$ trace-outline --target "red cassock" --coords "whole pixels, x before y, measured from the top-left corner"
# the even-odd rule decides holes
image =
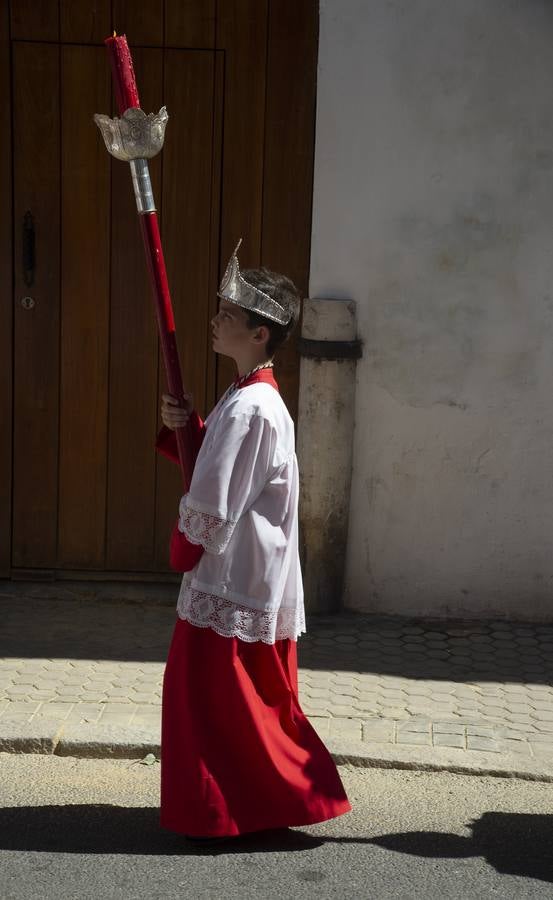
[[[161,826],[189,836],[232,836],[260,830],[314,824],[352,810],[331,755],[300,708],[298,696],[297,643],[288,639],[269,644],[262,641],[247,642],[235,637],[221,636],[210,628],[197,627],[183,619],[177,619],[164,676],[162,711],[161,781]],[[171,541],[171,565],[179,571],[191,570],[198,561],[204,549],[188,542],[175,525]],[[163,428],[156,443],[157,450],[177,462],[175,434]],[[261,369],[246,385],[258,380],[274,382],[270,371]],[[197,418],[198,451],[203,437],[203,423]]]

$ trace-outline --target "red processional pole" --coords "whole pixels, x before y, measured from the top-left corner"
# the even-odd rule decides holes
[[[183,383],[176,339],[175,324],[156,211],[147,161],[162,149],[166,122],[169,117],[164,106],[158,114],[146,114],[141,110],[131,55],[125,35],[117,37],[115,33],[105,41],[111,63],[115,95],[120,115],[119,119],[97,114],[94,118],[102,133],[108,151],[117,158],[130,163],[132,178],[148,270],[154,297],[159,334],[169,391],[185,406]],[[192,415],[187,426],[175,430],[176,438],[185,491],[189,489],[193,468],[192,435],[198,419]]]

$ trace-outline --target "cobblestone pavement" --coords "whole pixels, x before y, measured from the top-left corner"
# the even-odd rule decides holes
[[[330,617],[313,617],[308,623],[308,634],[299,639],[300,697],[303,708],[322,737],[379,746],[417,748],[453,748],[469,756],[476,751],[553,762],[553,625],[512,624],[503,622],[427,622],[349,614]],[[94,600],[29,598],[0,596],[2,627],[0,635],[0,727],[39,724],[42,718],[66,723],[159,728],[162,671],[176,613],[168,603],[116,603]]]

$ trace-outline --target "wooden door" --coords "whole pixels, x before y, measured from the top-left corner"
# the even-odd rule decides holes
[[[244,237],[241,259],[244,268],[261,264],[290,275],[305,295],[309,269],[318,7],[316,0],[141,0],[131,4],[125,0],[11,0],[0,7],[0,119],[4,138],[0,158],[0,336],[0,577],[169,578],[167,544],[181,490],[178,469],[153,453],[164,381],[128,166],[110,159],[92,120],[93,112],[114,112],[109,69],[102,40],[115,26],[130,37],[143,109],[151,111],[166,103],[170,114],[164,151],[151,165],[174,308],[184,377],[201,412],[207,412],[233,376],[232,364],[211,354],[207,325],[216,308],[216,286],[237,238]],[[277,376],[292,416],[296,415],[299,361],[294,339],[277,360]],[[35,240],[34,272],[24,271],[23,224]]]
[[[111,110],[111,86],[105,51],[102,47],[21,42],[14,47],[14,142],[16,147],[14,191],[14,243],[16,254],[15,350],[13,563],[15,567],[75,571],[148,572],[166,570],[167,541],[179,494],[178,470],[157,462],[153,444],[159,421],[159,397],[164,385],[151,297],[144,262],[128,166],[108,157],[91,113]],[[216,298],[211,262],[218,257],[219,184],[216,163],[220,157],[221,106],[215,102],[222,70],[216,51],[136,49],[134,56],[144,109],[158,109],[163,97],[170,111],[166,150],[150,166],[160,215],[185,383],[190,385],[201,413],[205,411],[214,378],[214,357],[208,353],[209,325]],[[35,265],[31,273],[25,271],[21,233],[24,218],[34,231]]]

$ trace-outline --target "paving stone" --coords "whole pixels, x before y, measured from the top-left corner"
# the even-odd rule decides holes
[[[61,680],[43,679],[36,683],[40,685],[40,690],[56,690],[58,686],[62,683]]]
[[[553,747],[553,734],[545,732],[545,733],[536,732],[531,734],[526,735],[527,740],[531,743],[545,743],[549,744]]]
[[[11,680],[11,685],[35,685],[40,681],[34,673],[24,673],[17,676]]]
[[[328,689],[312,687],[310,686],[304,690],[304,694],[309,697],[323,699],[328,700],[330,696],[330,692]]]
[[[391,719],[406,719],[410,717],[408,712],[405,708],[395,707],[389,707],[383,706],[381,710],[381,714],[384,718]]]
[[[30,701],[42,701],[55,700],[59,696],[56,691],[31,690],[28,696]]]
[[[542,744],[535,742],[530,742],[532,753],[536,758],[542,758],[553,759],[553,745]]]
[[[453,734],[464,735],[465,731],[465,725],[460,723],[452,722],[434,722],[432,725],[433,734],[437,734],[441,733],[446,734]]]
[[[391,700],[394,704],[399,705],[405,703],[407,699],[407,694],[400,690],[394,690],[385,688],[379,693],[383,700],[390,702]]]
[[[460,685],[456,687],[454,692],[456,697],[462,698],[475,699],[480,696],[480,692],[476,688],[472,687]]]
[[[67,717],[66,722],[77,723],[83,722],[92,724],[97,722],[102,712],[102,708],[99,704],[95,705],[80,703],[74,706]]]
[[[340,737],[346,739],[361,740],[362,732],[362,724],[360,720],[355,721],[355,720],[339,718],[333,718],[329,720],[329,735],[332,737]]]
[[[31,701],[25,701],[17,699],[19,700],[10,701],[5,711],[5,716],[10,716],[14,714],[25,713],[28,715],[32,715],[41,707],[41,702]]]
[[[462,749],[465,749],[465,738],[464,734],[446,733],[434,732],[433,737],[433,745],[437,747],[450,747]]]
[[[532,709],[542,709],[548,712],[553,712],[553,701],[549,700],[536,700],[532,699],[528,701],[528,705],[532,707]]]
[[[376,691],[366,691],[360,690],[357,696],[357,700],[359,701],[371,703],[377,703],[380,697],[380,693]]]
[[[467,734],[467,750],[477,750],[497,753],[501,752],[501,747],[496,739]]]
[[[467,735],[493,738],[495,733],[495,728],[490,726],[480,725],[466,725],[466,731]]]
[[[360,715],[360,711],[351,705],[347,705],[343,704],[333,703],[330,707],[331,712],[333,716],[338,717],[350,718],[354,718]]]
[[[363,741],[368,742],[389,743],[393,742],[395,733],[395,722],[382,719],[376,719],[373,721],[364,721],[362,724],[362,737]]]
[[[480,714],[481,717],[484,717],[478,704],[470,705],[459,704],[457,708],[457,713],[461,716],[466,717],[470,717],[475,714]]]
[[[309,720],[312,725],[315,729],[319,735],[323,739],[327,737],[329,733],[329,719],[321,717],[315,716],[309,716]]]
[[[528,714],[529,707],[528,703],[515,702],[511,702],[509,705],[509,710],[514,713]]]
[[[69,715],[73,707],[73,704],[51,702],[47,703],[42,703],[32,718],[44,718],[65,720]]]
[[[553,711],[540,709],[535,709],[530,712],[530,718],[535,719],[541,722],[553,722]]]
[[[112,687],[109,692],[110,701],[117,697],[125,698],[126,701],[129,696],[129,688],[117,687],[118,688]]]
[[[358,699],[359,695],[353,688],[344,688],[342,691],[335,688],[329,692],[329,702],[332,704],[342,704],[351,705]]]
[[[406,688],[405,692],[408,697],[429,697],[432,693],[432,689],[430,686],[420,685],[415,685],[408,688]]]
[[[496,726],[494,730],[496,737],[501,738],[508,738],[513,740],[524,741],[528,739],[529,735],[527,732],[519,731],[507,726]]]
[[[354,683],[354,676],[334,676],[332,679],[332,686],[336,686],[351,687]]]
[[[397,723],[397,733],[430,733],[430,721],[426,719],[411,719],[403,721]]]
[[[324,672],[312,672],[309,676],[309,680],[312,685],[318,687],[328,687],[331,679],[330,673]]]
[[[404,745],[425,746],[431,746],[431,739],[430,732],[418,732],[400,731],[398,730],[396,737],[396,743]]]
[[[504,708],[496,706],[487,706],[483,703],[481,703],[482,711],[488,716],[492,718],[496,717],[500,719],[504,718],[508,712]]]
[[[86,702],[99,702],[107,700],[107,695],[105,692],[101,693],[89,692],[84,692],[79,695],[82,700]]]
[[[519,723],[508,720],[505,724],[505,727],[507,727],[511,730],[519,732],[525,734],[536,733],[536,724]]]
[[[431,695],[433,701],[439,703],[447,703],[449,704],[456,703],[456,698],[449,694],[445,693],[434,693]]]
[[[8,696],[13,696],[18,699],[25,697],[29,694],[30,690],[33,690],[32,686],[28,685],[18,685],[12,683],[6,692]]]
[[[532,751],[530,745],[527,741],[505,738],[500,740],[500,747],[503,752],[515,753],[522,756],[531,757],[532,755]]]
[[[375,703],[370,703],[359,700],[355,702],[355,708],[361,712],[362,712],[364,716],[378,716],[380,712],[380,707]]]
[[[134,710],[129,710],[128,706],[121,706],[120,711],[114,710],[103,710],[98,720],[98,722],[102,724],[106,723],[113,724],[118,724],[122,726],[126,726],[130,725],[134,718]],[[144,717],[139,717],[143,720],[136,722],[137,725],[146,724],[150,724],[143,721]]]
[[[535,724],[536,720],[529,715],[525,715],[514,713],[507,711],[505,717],[509,722],[519,724],[525,724],[530,725]]]
[[[105,702],[112,704],[118,703],[119,704],[126,704],[131,702],[126,694],[123,696],[113,696],[111,693]],[[155,697],[155,703],[160,702]]]

